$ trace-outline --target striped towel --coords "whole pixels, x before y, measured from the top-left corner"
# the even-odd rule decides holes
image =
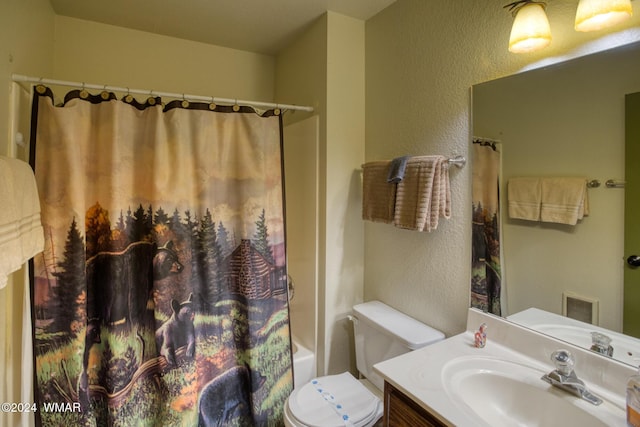
[[[508,199],[508,209],[509,217],[513,219],[520,219],[534,221],[540,221],[541,196],[542,194],[541,187],[541,179],[538,177],[514,177],[509,180],[507,189]]]
[[[387,183],[387,179],[390,163],[389,161],[377,161],[367,163],[363,165],[363,197],[362,216],[364,220],[389,224],[393,222],[396,193],[396,183]]]
[[[404,180],[397,184],[393,224],[400,228],[419,231],[431,231],[437,228],[440,216],[449,219],[451,215],[451,201],[448,164],[444,156],[416,156],[410,158],[407,164]]]
[[[0,157],[0,201],[3,206],[0,212],[0,271],[0,289],[6,286],[8,275],[17,270],[29,259],[44,249],[44,237],[40,214],[40,207],[35,178],[29,164],[14,158]]]
[[[589,214],[589,208],[586,177],[550,177],[542,179],[541,188],[541,197],[540,220],[546,222],[552,222],[571,225],[576,225],[578,221]]]

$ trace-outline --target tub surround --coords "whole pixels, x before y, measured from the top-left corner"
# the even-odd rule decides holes
[[[301,341],[294,336],[292,339],[293,365],[294,381],[294,388],[300,387],[307,383],[316,376],[316,371],[315,356],[312,351],[301,344]]]
[[[431,414],[445,425],[474,426],[482,425],[474,411],[451,394],[451,388],[444,384],[451,379],[451,371],[442,372],[453,359],[476,361],[483,363],[497,359],[525,366],[539,372],[547,373],[555,369],[550,360],[551,353],[561,348],[569,349],[576,360],[575,371],[591,391],[606,400],[604,405],[594,406],[582,401],[575,404],[576,397],[560,394],[560,399],[568,399],[576,406],[604,421],[606,425],[626,425],[624,417],[625,401],[624,397],[626,380],[636,372],[631,366],[597,355],[590,351],[544,335],[500,318],[469,308],[467,319],[467,330],[463,333],[431,346],[376,364],[373,369],[382,376],[388,384],[414,401],[418,406]],[[485,348],[475,348],[474,343],[474,334],[482,323],[487,324],[487,342]],[[539,384],[534,381],[535,387],[544,387],[543,380]]]

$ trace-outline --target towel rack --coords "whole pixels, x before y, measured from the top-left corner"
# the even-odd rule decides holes
[[[459,168],[461,168],[465,166],[467,161],[465,157],[461,155],[457,155],[455,156],[446,160],[449,165],[453,164]],[[356,170],[360,172],[361,172],[362,174],[363,170],[362,168]]]
[[[625,181],[610,179],[608,179],[605,183],[606,188],[624,188],[625,186]],[[594,179],[587,182],[587,187],[590,188],[596,188],[600,187],[601,184],[599,180],[595,179]]]

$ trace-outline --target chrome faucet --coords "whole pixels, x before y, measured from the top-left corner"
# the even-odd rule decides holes
[[[587,388],[583,381],[578,378],[574,370],[575,360],[572,354],[567,350],[560,349],[552,353],[551,358],[557,368],[548,374],[544,375],[541,379],[556,387],[560,388],[581,398],[595,405],[601,405],[602,399],[590,392]]]
[[[595,352],[612,357],[614,350],[610,344],[612,340],[609,336],[598,332],[591,332],[592,341],[592,345],[589,349]]]

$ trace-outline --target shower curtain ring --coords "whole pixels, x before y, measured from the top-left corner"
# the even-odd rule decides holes
[[[234,112],[238,112],[240,109],[240,105],[239,107],[237,97],[234,101],[233,110]]]
[[[107,86],[105,83],[103,86],[103,90],[101,94],[102,99],[104,100],[108,100],[109,98],[109,94],[107,90]]]
[[[82,88],[80,92],[80,96],[82,99],[86,99],[88,97],[88,93],[85,88],[85,82],[82,82]]]
[[[149,96],[148,101],[149,105],[153,105],[152,106],[156,104],[156,100],[154,96],[153,95],[154,90],[150,90],[150,98]]]
[[[130,103],[133,101],[133,98],[131,94],[130,95],[130,91],[129,87],[126,87],[126,89],[125,102]]]
[[[182,95],[182,100],[181,104],[183,108],[187,108],[189,105],[189,101],[187,101],[184,92]]]
[[[42,95],[43,94],[46,92],[46,89],[42,82],[43,82],[43,77],[40,77],[38,81],[38,83],[35,88],[38,93]]]
[[[215,110],[217,106],[216,106],[214,97],[212,96],[211,95],[211,100],[209,105],[209,109],[211,110]]]

